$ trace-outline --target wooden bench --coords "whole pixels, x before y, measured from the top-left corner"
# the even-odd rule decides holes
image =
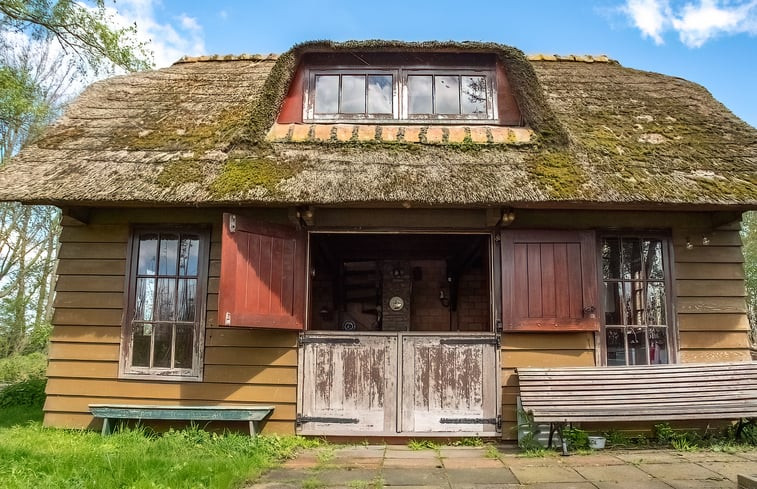
[[[575,422],[607,422],[693,420],[725,419],[738,420],[757,417],[757,362],[741,362],[739,363],[691,364],[615,367],[529,368],[516,368],[520,389],[520,401],[523,409],[533,417],[534,422],[550,423],[550,446],[555,427]]]
[[[103,419],[102,435],[106,435],[112,433],[114,421],[127,419],[148,420],[176,420],[199,421],[249,421],[250,436],[256,436],[258,423],[263,420],[272,413],[275,407],[269,406],[243,405],[237,406],[181,406],[102,404],[90,404],[89,408],[94,417]]]

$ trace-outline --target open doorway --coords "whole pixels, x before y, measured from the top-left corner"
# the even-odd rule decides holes
[[[395,234],[313,233],[310,237],[311,291],[310,300],[309,329],[314,331],[455,332],[491,332],[491,279],[490,236],[481,234]]]

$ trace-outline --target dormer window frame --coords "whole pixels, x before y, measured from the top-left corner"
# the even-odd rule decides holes
[[[497,79],[495,67],[445,66],[406,66],[376,66],[366,67],[354,66],[314,67],[306,69],[303,91],[303,121],[311,123],[360,123],[435,124],[498,124],[497,89]],[[457,76],[460,97],[464,97],[462,88],[464,77],[483,77],[485,84],[485,113],[435,113],[438,105],[436,91],[437,81],[445,77],[448,81]],[[366,76],[364,112],[317,112],[316,103],[316,88],[320,77],[338,77],[339,89],[338,103],[341,108],[346,77],[362,76]],[[369,113],[369,99],[368,76],[392,76],[392,111],[384,113]],[[430,77],[432,90],[431,96],[432,112],[412,114],[410,110],[410,77]],[[462,112],[462,102],[458,102],[458,111]],[[354,83],[354,78],[349,81]]]

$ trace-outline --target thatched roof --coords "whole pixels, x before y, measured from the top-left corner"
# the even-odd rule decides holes
[[[757,208],[757,131],[734,115],[700,86],[678,78],[630,69],[603,58],[538,56],[529,60],[518,50],[498,45],[474,43],[318,42],[297,46],[281,56],[212,57],[187,59],[168,68],[112,78],[92,85],[74,102],[63,117],[0,172],[0,199],[35,203],[52,203],[60,205],[274,205],[285,204],[463,206],[518,205],[567,207],[622,206],[627,208],[656,206]],[[506,69],[530,136],[493,140],[496,130],[476,129],[483,139],[473,141],[467,128],[462,142],[425,138],[434,127],[421,128],[414,141],[382,138],[380,129],[365,137],[359,126],[338,129],[355,137],[317,138],[315,127],[300,128],[301,138],[266,136],[275,120],[300,57],[307,51],[364,51],[379,50],[481,52],[495,53]]]

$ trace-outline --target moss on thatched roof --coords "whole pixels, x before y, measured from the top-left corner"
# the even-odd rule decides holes
[[[432,206],[550,205],[588,206],[621,204],[627,207],[656,205],[757,207],[757,131],[737,118],[699,85],[677,78],[625,68],[604,58],[540,56],[529,61],[519,50],[497,44],[444,42],[418,43],[375,41],[337,43],[321,41],[298,45],[280,56],[201,57],[185,59],[169,68],[112,78],[92,85],[72,105],[63,117],[0,172],[0,199],[64,205],[141,205],[308,204],[345,205],[409,203]],[[503,63],[523,117],[535,136],[526,144],[437,144],[386,142],[379,138],[362,143],[357,136],[347,141],[307,139],[303,142],[266,141],[265,135],[274,123],[300,59],[305,53],[326,51],[439,51],[493,53]]]

